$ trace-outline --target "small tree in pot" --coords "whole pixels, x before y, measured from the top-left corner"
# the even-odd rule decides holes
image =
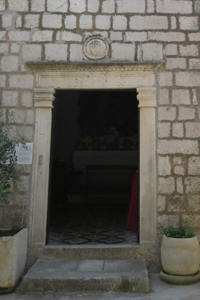
[[[0,230],[0,291],[6,292],[10,292],[14,288],[18,281],[24,270],[26,260],[27,252],[27,229],[21,228],[17,230]],[[2,122],[0,125],[0,205],[4,205],[8,204],[9,200],[9,192],[11,180],[20,181],[20,176],[19,171],[16,170],[17,157],[16,152],[16,146],[18,143],[17,139],[9,139],[9,129],[3,126]],[[21,226],[23,228],[23,220]]]
[[[175,228],[171,226],[163,229],[160,231],[165,234],[162,239],[161,250],[161,262],[162,266],[161,277],[165,282],[176,284],[189,284],[197,282],[200,278],[199,268],[200,258],[200,252],[199,243],[197,238],[193,229],[188,229],[181,227]]]

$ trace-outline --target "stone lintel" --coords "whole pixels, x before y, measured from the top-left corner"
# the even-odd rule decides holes
[[[125,71],[153,71],[162,68],[163,64],[163,61],[157,61],[159,62],[154,61],[156,62],[131,62],[133,63],[127,62],[115,62],[117,63],[111,62],[113,63],[106,62],[100,63],[96,62],[96,63],[92,62],[82,63],[72,63],[44,62],[37,63],[31,62],[27,62],[26,64],[28,68],[30,71],[41,72],[49,71],[60,72],[77,72],[90,71],[88,72],[97,71],[102,71],[107,72],[120,71],[124,70]]]

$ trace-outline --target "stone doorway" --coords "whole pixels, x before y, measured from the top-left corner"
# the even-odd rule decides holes
[[[52,122],[52,136],[49,198],[47,240],[47,245],[95,245],[130,244],[137,243],[138,201],[139,143],[139,121],[137,95],[136,90],[61,90],[56,89]]]
[[[29,224],[29,247],[38,248],[45,248],[46,240],[47,212],[49,177],[50,146],[51,134],[51,126],[52,118],[51,114],[52,104],[54,99],[55,89],[137,89],[140,113],[140,176],[139,180],[140,184],[140,226],[139,235],[140,245],[148,244],[155,245],[156,239],[156,140],[155,136],[156,126],[155,114],[156,102],[155,71],[159,66],[159,64],[107,64],[103,65],[97,64],[30,64],[27,65],[31,71],[35,71],[36,75],[36,84],[34,92],[34,105],[36,110],[35,129],[33,170],[32,183],[31,202]]]

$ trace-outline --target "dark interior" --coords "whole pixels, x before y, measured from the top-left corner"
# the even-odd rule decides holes
[[[137,243],[137,229],[128,228],[127,218],[135,219],[135,225],[138,221],[137,206],[131,207],[131,197],[138,201],[138,179],[139,161],[138,103],[136,97],[136,90],[56,90],[53,113],[49,195],[48,223],[47,234],[49,244],[66,244],[70,245],[89,244]]]

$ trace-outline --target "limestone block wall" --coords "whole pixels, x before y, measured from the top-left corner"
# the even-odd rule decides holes
[[[36,0],[0,0],[0,104],[3,114],[2,119],[18,129],[28,140],[33,141],[34,112],[33,101],[34,74],[27,70],[26,62],[48,62],[55,61],[80,62],[89,60],[83,55],[83,43],[86,38],[93,35],[100,35],[108,40],[110,49],[107,57],[101,62],[123,61],[138,62],[157,61],[164,61],[164,68],[157,74],[156,85],[158,93],[157,123],[157,192],[158,226],[177,225],[193,226],[200,235],[200,86],[200,60],[199,56],[200,42],[200,28],[199,21],[200,5],[199,0]],[[22,187],[15,187],[17,193],[11,200],[8,206],[0,206],[0,227],[7,227],[20,225],[22,202],[28,207],[30,196],[30,187],[31,167],[23,174],[24,180]],[[14,118],[9,118],[13,111]]]

